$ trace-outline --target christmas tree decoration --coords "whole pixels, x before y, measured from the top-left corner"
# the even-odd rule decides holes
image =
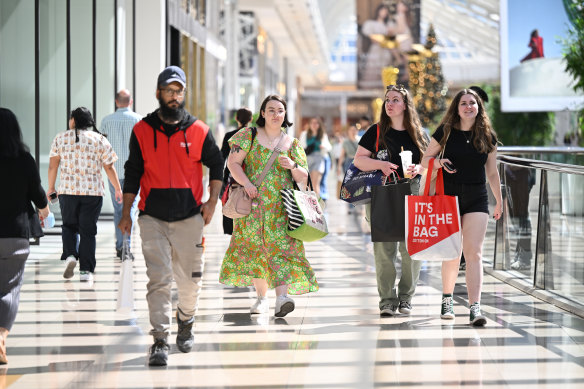
[[[410,90],[413,97],[413,101],[423,126],[426,128],[433,128],[437,123],[446,108],[445,96],[448,90],[443,76],[439,54],[432,51],[437,42],[435,31],[432,25],[430,25],[425,45],[415,45],[416,53],[409,54]]]

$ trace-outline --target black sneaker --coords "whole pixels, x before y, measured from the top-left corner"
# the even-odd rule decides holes
[[[470,310],[469,321],[471,325],[476,326],[485,326],[485,325],[487,321],[485,316],[481,313],[480,305],[477,301],[476,303],[474,303],[470,306]]]
[[[154,343],[151,347],[149,351],[149,366],[166,366],[167,364],[170,347],[165,339],[156,339]]]
[[[402,314],[408,315],[410,314],[412,309],[412,305],[409,302],[405,301],[400,301],[399,306],[399,312]]]
[[[178,332],[176,340],[176,343],[179,350],[184,353],[188,353],[192,350],[194,343],[194,336],[192,332],[192,327],[195,320],[194,316],[189,320],[185,321],[181,321],[177,311],[176,317],[178,325]]]
[[[121,250],[116,249],[116,255],[118,259],[122,260],[123,251],[120,249]],[[134,257],[132,253],[130,252],[128,255],[128,259],[132,260],[133,262],[134,258]]]
[[[380,312],[380,316],[383,317],[389,317],[396,316],[396,312],[399,306],[395,305],[388,304],[381,307]]]

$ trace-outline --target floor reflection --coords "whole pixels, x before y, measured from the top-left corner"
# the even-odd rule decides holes
[[[150,344],[148,312],[145,297],[147,280],[138,238],[135,234],[135,312],[128,317],[115,312],[119,263],[113,257],[113,229],[111,221],[99,223],[98,248],[98,272],[94,285],[82,284],[75,278],[63,282],[60,265],[60,241],[58,236],[44,237],[40,246],[34,247],[22,290],[20,312],[8,341],[9,365],[0,368],[0,388],[80,387],[89,388],[164,388],[168,387],[257,388],[286,388],[461,387],[517,388],[532,387],[584,388],[584,320],[525,294],[489,276],[485,276],[482,308],[488,319],[487,327],[478,329],[469,326],[464,273],[460,274],[455,291],[455,321],[440,320],[440,264],[424,263],[411,316],[379,318],[373,258],[367,224],[357,209],[349,213],[345,205],[332,199],[326,204],[331,232],[324,240],[306,245],[307,256],[316,270],[321,290],[316,294],[295,296],[296,309],[284,318],[273,318],[273,303],[268,315],[249,315],[254,293],[251,288],[230,288],[217,283],[219,266],[229,238],[217,232],[207,233],[206,271],[195,329],[195,349],[186,355],[178,351],[171,336],[172,349],[167,368],[147,368],[146,353]],[[220,231],[220,226],[211,225],[208,231]]]

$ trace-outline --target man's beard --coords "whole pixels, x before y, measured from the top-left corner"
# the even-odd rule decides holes
[[[174,108],[171,107],[160,98],[158,99],[160,108],[159,110],[160,116],[166,121],[172,122],[179,121],[183,118],[184,112],[185,101],[179,103],[178,107]]]

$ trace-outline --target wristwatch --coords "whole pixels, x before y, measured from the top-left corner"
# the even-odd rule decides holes
[[[292,169],[297,169],[298,168],[298,164],[296,161]]]

